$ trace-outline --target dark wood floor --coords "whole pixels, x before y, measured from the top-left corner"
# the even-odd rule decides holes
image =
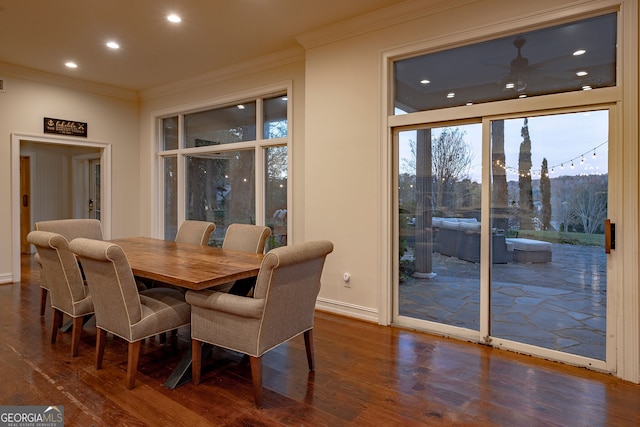
[[[640,386],[606,375],[491,348],[358,321],[317,312],[315,332],[316,372],[309,374],[302,336],[275,349],[264,357],[264,409],[254,408],[249,364],[238,354],[216,350],[201,385],[186,384],[173,390],[164,387],[163,383],[189,344],[189,329],[183,328],[173,342],[163,346],[155,339],[147,340],[143,346],[136,386],[132,391],[125,388],[126,346],[121,340],[108,339],[102,371],[95,371],[94,362],[95,327],[89,322],[84,328],[79,357],[70,356],[70,334],[60,335],[55,346],[49,343],[50,307],[43,318],[38,315],[39,291],[38,276],[29,257],[23,257],[23,282],[0,286],[0,405],[64,405],[66,426],[255,426],[292,425],[327,426],[356,425],[375,426],[454,425],[498,425],[619,426],[640,425]]]

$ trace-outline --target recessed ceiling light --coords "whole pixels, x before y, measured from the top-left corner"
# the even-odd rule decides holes
[[[585,76],[589,73],[585,71],[579,71],[575,73],[577,74],[576,75],[580,77]]]
[[[74,68],[74,69],[78,67],[78,65],[76,63],[69,61],[65,63],[65,66],[69,68]]]
[[[177,23],[181,22],[181,18],[177,15],[175,14],[171,14],[167,16],[167,20],[173,23]]]
[[[586,50],[580,49],[581,50],[576,50],[573,54],[573,56],[578,56],[582,55],[586,53]]]
[[[426,79],[424,79],[419,82],[422,84],[429,84],[430,82],[430,80]]]
[[[119,49],[120,47],[120,46],[117,42],[113,41],[110,41],[106,43],[106,46],[110,48],[111,49]]]

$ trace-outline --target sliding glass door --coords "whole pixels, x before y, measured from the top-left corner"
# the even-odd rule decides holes
[[[604,246],[605,234],[604,222],[609,202],[608,167],[609,109],[486,119],[480,123],[439,126],[417,126],[395,130],[397,225],[397,267],[396,318],[432,331],[461,336],[503,347],[540,355],[552,354],[559,359],[581,358],[604,362],[607,357],[607,257]]]

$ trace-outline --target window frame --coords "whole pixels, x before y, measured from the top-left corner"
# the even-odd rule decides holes
[[[164,162],[166,158],[172,157],[176,158],[177,168],[177,187],[176,191],[177,207],[177,225],[186,219],[185,195],[186,191],[186,158],[191,155],[215,152],[217,153],[244,150],[254,150],[255,198],[255,225],[265,225],[265,194],[266,188],[265,153],[267,148],[277,146],[287,146],[287,233],[291,236],[292,226],[292,186],[290,181],[292,166],[292,112],[291,81],[244,93],[233,94],[223,98],[213,99],[175,109],[170,109],[156,112],[153,116],[155,134],[153,139],[154,143],[154,167],[156,171],[155,199],[156,215],[155,236],[165,239],[165,195]],[[184,117],[189,114],[241,104],[248,102],[256,102],[256,139],[252,140],[218,145],[186,148]],[[286,113],[287,117],[287,136],[280,138],[265,138],[263,130],[264,105],[263,101],[277,96],[287,97]],[[163,120],[170,117],[178,117],[178,148],[163,150]]]
[[[637,127],[639,106],[638,87],[638,3],[630,0],[612,0],[590,5],[576,5],[569,8],[558,7],[528,14],[487,26],[455,31],[446,36],[426,39],[419,43],[413,42],[400,47],[390,48],[380,53],[380,102],[381,108],[380,123],[382,171],[381,178],[381,223],[385,225],[380,234],[381,251],[379,273],[384,279],[380,283],[379,324],[392,325],[395,271],[393,264],[396,252],[394,230],[393,167],[393,129],[418,123],[453,122],[467,118],[507,117],[514,113],[524,113],[552,108],[558,110],[611,104],[616,112],[614,122],[610,122],[613,145],[610,149],[610,167],[625,171],[625,197],[616,199],[618,225],[636,230],[638,219],[637,203],[638,197],[638,164]],[[488,39],[554,25],[617,11],[618,19],[617,86],[588,91],[581,91],[420,112],[393,116],[392,61],[448,47],[469,44]],[[616,275],[615,310],[616,315],[615,330],[617,334],[616,376],[636,382],[640,381],[640,372],[637,368],[640,354],[637,350],[640,311],[636,296],[638,265],[631,259],[638,251],[638,239],[626,239],[624,244],[620,244],[618,257],[620,273]],[[623,190],[619,182],[609,191],[620,196]],[[618,313],[626,313],[623,320]]]

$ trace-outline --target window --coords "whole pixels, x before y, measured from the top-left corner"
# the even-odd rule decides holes
[[[161,119],[161,136],[159,156],[159,167],[163,174],[161,207],[163,223],[162,231],[165,239],[174,239],[179,225],[183,220],[198,220],[214,222],[217,228],[211,238],[210,245],[221,246],[228,225],[235,223],[267,225],[272,229],[272,236],[267,243],[267,249],[287,244],[288,194],[288,97],[281,93],[209,109],[179,114]],[[256,129],[264,129],[259,134]]]

